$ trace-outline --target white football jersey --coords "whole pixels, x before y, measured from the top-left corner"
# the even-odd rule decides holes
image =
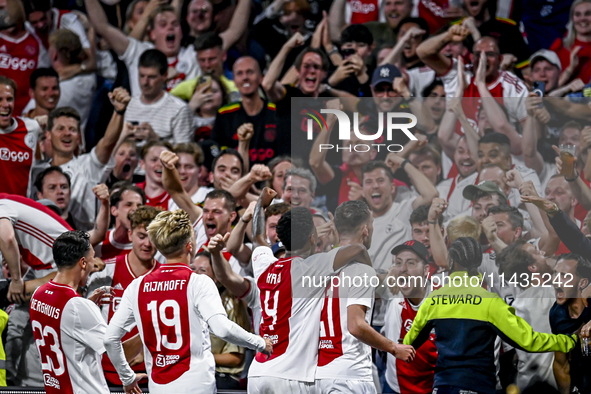
[[[321,318],[318,366],[316,373],[316,379],[335,379],[373,381],[372,370],[371,347],[361,342],[348,331],[348,317],[347,308],[352,305],[361,305],[367,308],[365,316],[366,323],[371,324],[371,318],[374,301],[375,290],[369,283],[370,278],[376,276],[375,270],[370,266],[359,263],[353,263],[347,265],[336,274],[340,281],[332,280],[327,289]]]
[[[299,257],[275,258],[270,247],[257,247],[254,251],[252,257],[254,276],[260,292],[262,319],[260,326],[260,334],[265,338],[270,338],[273,342],[273,353],[270,358],[258,352],[249,370],[249,377],[273,377],[308,382],[314,382],[315,373],[318,356],[318,346],[320,327],[320,317],[324,298],[325,286],[313,286],[312,279],[317,284],[320,279],[333,273],[334,260],[337,253],[336,249],[326,253],[316,254],[304,259]],[[306,279],[310,277],[310,284]]]

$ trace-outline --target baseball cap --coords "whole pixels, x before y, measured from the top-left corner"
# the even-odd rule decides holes
[[[422,243],[418,241],[413,240],[409,240],[404,243],[393,248],[391,252],[392,255],[396,255],[405,250],[411,251],[418,255],[426,264],[429,260],[429,252],[426,246]]]
[[[278,242],[272,245],[271,249],[274,256],[281,252],[285,252],[287,250],[281,241]]]
[[[394,78],[403,76],[399,69],[395,66],[391,64],[386,64],[376,68],[374,71],[371,82],[371,86],[374,87],[378,84],[384,82],[388,83],[393,84]]]
[[[505,194],[498,185],[491,181],[482,181],[477,185],[470,185],[466,186],[463,192],[463,197],[468,200],[473,201],[478,193],[482,191],[490,194],[495,193],[500,195],[506,198]]]
[[[557,54],[553,51],[546,49],[540,49],[531,56],[529,60],[530,65],[532,65],[536,59],[543,59],[556,66],[559,70],[563,70],[562,69],[561,63]]]

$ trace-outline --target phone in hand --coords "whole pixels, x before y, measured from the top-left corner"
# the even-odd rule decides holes
[[[538,81],[534,81],[533,84],[533,93],[534,93],[540,97],[544,97],[545,93],[545,82]]]
[[[208,87],[205,91],[205,92],[209,92],[211,88],[212,78],[210,75],[201,75],[198,79],[196,90],[200,89],[205,86],[208,85]]]
[[[354,55],[356,52],[357,51],[353,48],[344,48],[346,49],[341,49],[341,54],[343,57],[344,58]]]
[[[533,90],[533,94],[534,93],[540,97],[544,97],[545,91],[545,82],[539,81],[534,81],[532,86]],[[539,108],[543,108],[543,104],[541,102],[538,106]]]

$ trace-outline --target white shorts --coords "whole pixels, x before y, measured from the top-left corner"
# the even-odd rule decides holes
[[[271,377],[256,376],[258,377],[248,377],[248,388],[247,390],[248,394],[314,394],[318,393],[314,389],[314,383]]]
[[[376,394],[377,391],[373,382],[371,381],[352,380],[340,379],[316,379],[315,384],[316,394],[335,394],[339,393],[348,394],[352,393],[359,394]]]

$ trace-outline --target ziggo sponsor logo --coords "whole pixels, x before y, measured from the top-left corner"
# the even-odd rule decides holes
[[[36,69],[36,61],[24,58],[13,57],[7,54],[0,54],[0,68],[5,69],[10,69],[24,71],[28,69]]]
[[[10,149],[6,148],[0,148],[0,160],[17,162],[22,162],[29,159],[31,157],[30,156],[29,152],[15,151],[11,151]]]

